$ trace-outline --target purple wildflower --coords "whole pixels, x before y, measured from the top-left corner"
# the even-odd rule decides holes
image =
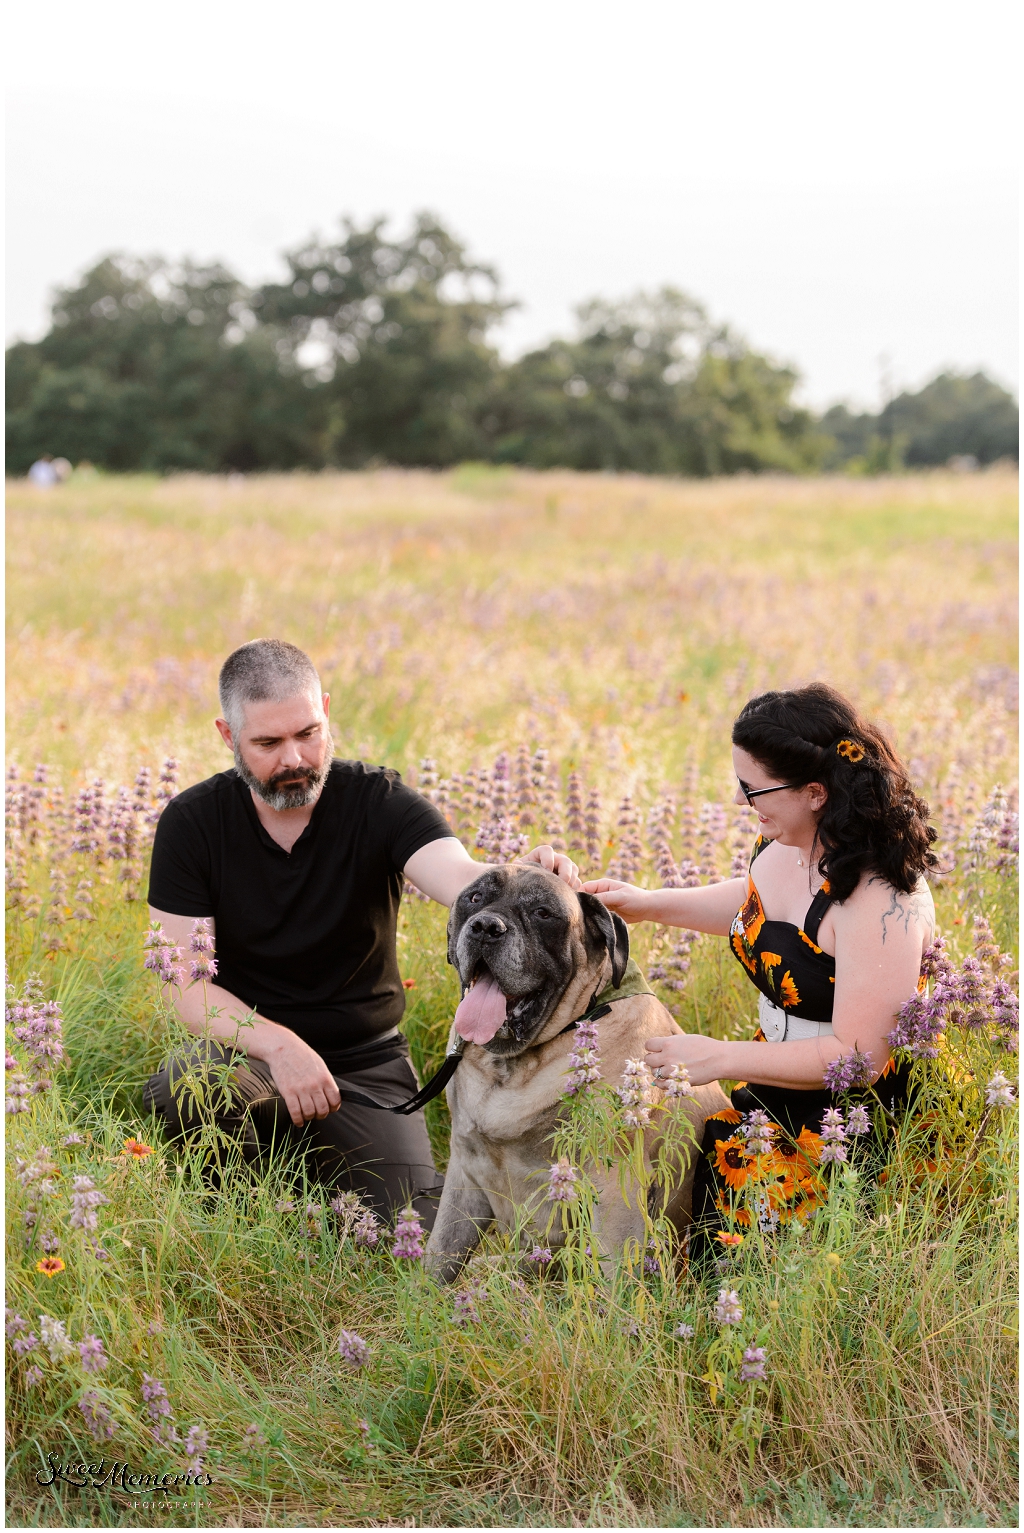
[[[747,1115],[742,1130],[745,1140],[747,1155],[756,1156],[771,1154],[776,1126],[764,1111],[756,1108]]]
[[[10,1310],[10,1308],[5,1306],[5,1328],[7,1337],[12,1338],[20,1332],[26,1329],[27,1322],[19,1315]]]
[[[242,1445],[243,1451],[250,1452],[262,1449],[267,1446],[267,1438],[259,1425],[252,1423],[244,1431],[242,1437]]]
[[[862,1104],[855,1104],[848,1109],[846,1121],[846,1130],[849,1135],[859,1136],[867,1134],[871,1131],[871,1123],[867,1107]]]
[[[1015,1052],[1018,1046],[1019,1026],[1019,1000],[1011,985],[1002,979],[996,979],[991,988],[989,999],[995,1024],[1002,1036],[1004,1046],[1008,1052]]]
[[[25,1371],[24,1380],[27,1388],[33,1388],[39,1385],[44,1379],[44,1374],[41,1368],[36,1365],[32,1365]]]
[[[41,1247],[46,1254],[54,1254],[60,1249],[60,1240],[56,1233],[51,1230],[46,1230],[41,1233],[39,1242]]]
[[[90,1231],[95,1230],[98,1224],[96,1208],[109,1202],[108,1198],[95,1188],[95,1183],[88,1176],[76,1176],[73,1180],[72,1209],[70,1217],[70,1223],[72,1227]]]
[[[553,1255],[551,1250],[535,1244],[529,1254],[527,1255],[526,1260],[532,1263],[539,1268],[550,1264],[553,1259]]]
[[[845,1162],[848,1158],[845,1142],[847,1130],[842,1113],[838,1109],[830,1108],[823,1113],[821,1137],[823,1141],[821,1156],[821,1164]]]
[[[471,1287],[460,1291],[455,1295],[453,1318],[454,1323],[459,1326],[475,1325],[479,1323],[480,1318],[476,1303],[476,1299],[483,1296],[475,1287]]]
[[[188,1458],[188,1470],[195,1474],[200,1473],[209,1447],[208,1433],[199,1424],[193,1424],[188,1430],[184,1445],[184,1450]]]
[[[146,1404],[149,1417],[152,1424],[151,1434],[158,1443],[169,1443],[176,1441],[176,1434],[170,1419],[172,1414],[166,1390],[162,1382],[143,1371],[141,1390],[142,1399]]]
[[[854,1047],[849,1055],[839,1057],[829,1062],[823,1074],[823,1084],[827,1090],[836,1093],[870,1085],[873,1074],[871,1055]]]
[[[411,1205],[407,1205],[402,1211],[400,1219],[395,1225],[392,1249],[392,1255],[402,1260],[421,1260],[425,1251],[424,1232],[419,1214],[415,1211]]]
[[[354,1331],[343,1329],[339,1332],[338,1351],[344,1363],[352,1369],[358,1369],[366,1366],[370,1357],[370,1348],[367,1342]]]
[[[680,1063],[675,1063],[670,1068],[667,1075],[657,1077],[657,1084],[662,1087],[666,1098],[691,1097],[694,1093],[694,1089],[690,1081],[688,1069]]]
[[[564,1093],[567,1097],[580,1092],[586,1095],[601,1077],[598,1047],[599,1038],[597,1023],[589,1020],[582,1020],[577,1024],[572,1050],[568,1062],[570,1072],[568,1084]]]
[[[49,1316],[39,1315],[41,1341],[48,1351],[51,1361],[56,1362],[73,1353],[75,1349],[67,1336],[64,1323]]]
[[[618,1093],[624,1109],[623,1119],[628,1127],[644,1127],[650,1123],[651,1076],[644,1060],[631,1058],[626,1061]]]
[[[13,1349],[17,1357],[23,1357],[36,1348],[39,1344],[39,1338],[35,1333],[30,1331],[24,1336],[15,1337],[13,1341]]]
[[[906,1049],[914,1059],[935,1059],[938,1055],[937,1040],[943,1029],[943,1012],[936,996],[930,998],[917,993],[903,1005],[897,1014],[896,1025],[888,1036],[888,1042],[893,1048]]]
[[[105,1352],[102,1340],[89,1332],[78,1345],[79,1352],[83,1368],[86,1372],[95,1373],[100,1372],[108,1366],[109,1360]]]
[[[715,1304],[714,1317],[718,1325],[737,1325],[741,1323],[743,1318],[743,1310],[739,1300],[738,1292],[723,1287],[720,1291]]]
[[[739,1377],[741,1382],[747,1383],[764,1381],[766,1377],[766,1358],[765,1349],[760,1347],[748,1347],[744,1352]]]
[[[219,967],[212,955],[214,951],[214,939],[208,918],[199,918],[194,922],[189,941],[190,952],[195,955],[189,966],[190,979],[194,982],[204,982],[215,978]]]
[[[573,1202],[578,1196],[576,1187],[577,1173],[566,1158],[562,1157],[558,1162],[552,1165],[549,1174],[547,1197],[551,1202]]]
[[[986,1104],[991,1107],[1011,1107],[1015,1105],[1016,1099],[1014,1087],[1001,1071],[995,1073],[986,1086]]]
[[[16,1115],[29,1112],[31,1107],[28,1100],[29,1088],[26,1079],[22,1072],[16,1071],[11,1075],[6,1084],[5,1112],[9,1115]]]
[[[378,1219],[372,1210],[367,1209],[355,1225],[353,1229],[353,1238],[356,1246],[372,1249],[378,1245],[380,1238],[380,1228]]]
[[[692,1340],[696,1334],[694,1326],[684,1322],[680,1322],[673,1332],[674,1336],[682,1340]]]
[[[86,1427],[95,1440],[100,1441],[108,1440],[115,1435],[116,1427],[108,1407],[92,1389],[84,1393],[78,1403],[78,1407],[84,1419]]]
[[[64,1148],[70,1148],[82,1145],[85,1141],[82,1135],[76,1132],[72,1132],[63,1139],[62,1144]]]

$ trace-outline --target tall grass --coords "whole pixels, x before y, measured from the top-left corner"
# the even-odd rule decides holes
[[[479,1320],[458,1325],[453,1297],[387,1249],[358,1249],[295,1167],[235,1171],[211,1191],[196,1152],[173,1154],[141,1112],[141,1084],[175,1034],[141,965],[145,858],[161,757],[179,756],[183,783],[224,765],[210,731],[217,661],[241,638],[278,631],[311,650],[334,693],[337,748],[399,766],[436,798],[471,847],[553,834],[591,871],[614,864],[653,885],[670,859],[695,878],[727,875],[750,836],[746,813],[728,805],[728,719],[750,689],[825,674],[889,723],[934,808],[943,862],[935,890],[940,926],[957,961],[973,952],[976,915],[990,921],[998,948],[1014,951],[1016,918],[1011,479],[1001,474],[862,483],[757,481],[691,486],[626,479],[461,472],[446,476],[382,474],[252,482],[108,480],[12,494],[9,971],[15,995],[33,974],[62,1009],[68,1062],[8,1125],[9,1160],[52,1151],[51,1194],[8,1176],[8,1304],[38,1335],[40,1314],[63,1320],[75,1351],[54,1361],[42,1347],[11,1358],[9,1521],[33,1525],[1004,1526],[1015,1520],[1015,1125],[1009,1109],[985,1109],[984,1082],[1013,1061],[992,1028],[955,1034],[937,1061],[918,1065],[923,1106],[895,1141],[883,1177],[838,1175],[818,1219],[742,1245],[715,1280],[627,1261],[602,1276],[585,1263],[527,1280],[508,1244],[491,1239],[466,1279]],[[752,1030],[753,994],[720,942],[634,928],[634,951],[683,1025],[734,1038]],[[439,1063],[457,993],[444,959],[444,912],[413,897],[404,901],[398,952],[410,988],[406,1027],[421,1072]],[[200,1506],[162,1508],[160,1496],[36,1483],[47,1457],[184,1472],[189,1427],[208,1435]],[[165,1385],[177,1441],[157,1447],[141,1392],[144,1372]],[[87,1176],[105,1196],[93,1233],[69,1221],[73,1176]],[[148,764],[126,849],[114,787]],[[366,1338],[370,1363],[353,1371],[336,1350],[341,1327]],[[115,1432],[97,1444],[79,1405],[92,1390]],[[737,1349],[764,1347],[766,1382],[740,1381]],[[102,1339],[110,1366],[87,1374],[76,1347],[87,1333]],[[739,1294],[743,1321],[722,1327],[713,1309],[720,1284]],[[50,1231],[65,1269],[50,1278],[36,1268]],[[428,1122],[439,1159],[446,1153],[447,1115],[437,1103]],[[101,775],[88,817],[74,796]],[[124,1150],[129,1136],[155,1147],[141,1159]],[[593,806],[574,820],[573,791]]]

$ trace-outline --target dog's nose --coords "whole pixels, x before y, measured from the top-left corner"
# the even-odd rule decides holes
[[[508,929],[500,917],[492,913],[482,913],[470,920],[469,927],[472,934],[485,940],[494,940],[506,934]]]

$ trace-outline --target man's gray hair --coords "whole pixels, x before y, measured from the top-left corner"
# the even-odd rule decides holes
[[[259,638],[248,642],[234,651],[223,664],[219,677],[219,692],[222,714],[234,734],[244,726],[246,704],[263,701],[281,701],[296,695],[309,695],[318,700],[323,693],[317,671],[309,657],[295,645],[279,639]]]

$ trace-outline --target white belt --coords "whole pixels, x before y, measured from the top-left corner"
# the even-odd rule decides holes
[[[790,1015],[775,1005],[762,993],[759,998],[759,1025],[767,1041],[776,1042],[800,1040],[833,1034],[833,1025],[828,1022],[817,1022]]]

